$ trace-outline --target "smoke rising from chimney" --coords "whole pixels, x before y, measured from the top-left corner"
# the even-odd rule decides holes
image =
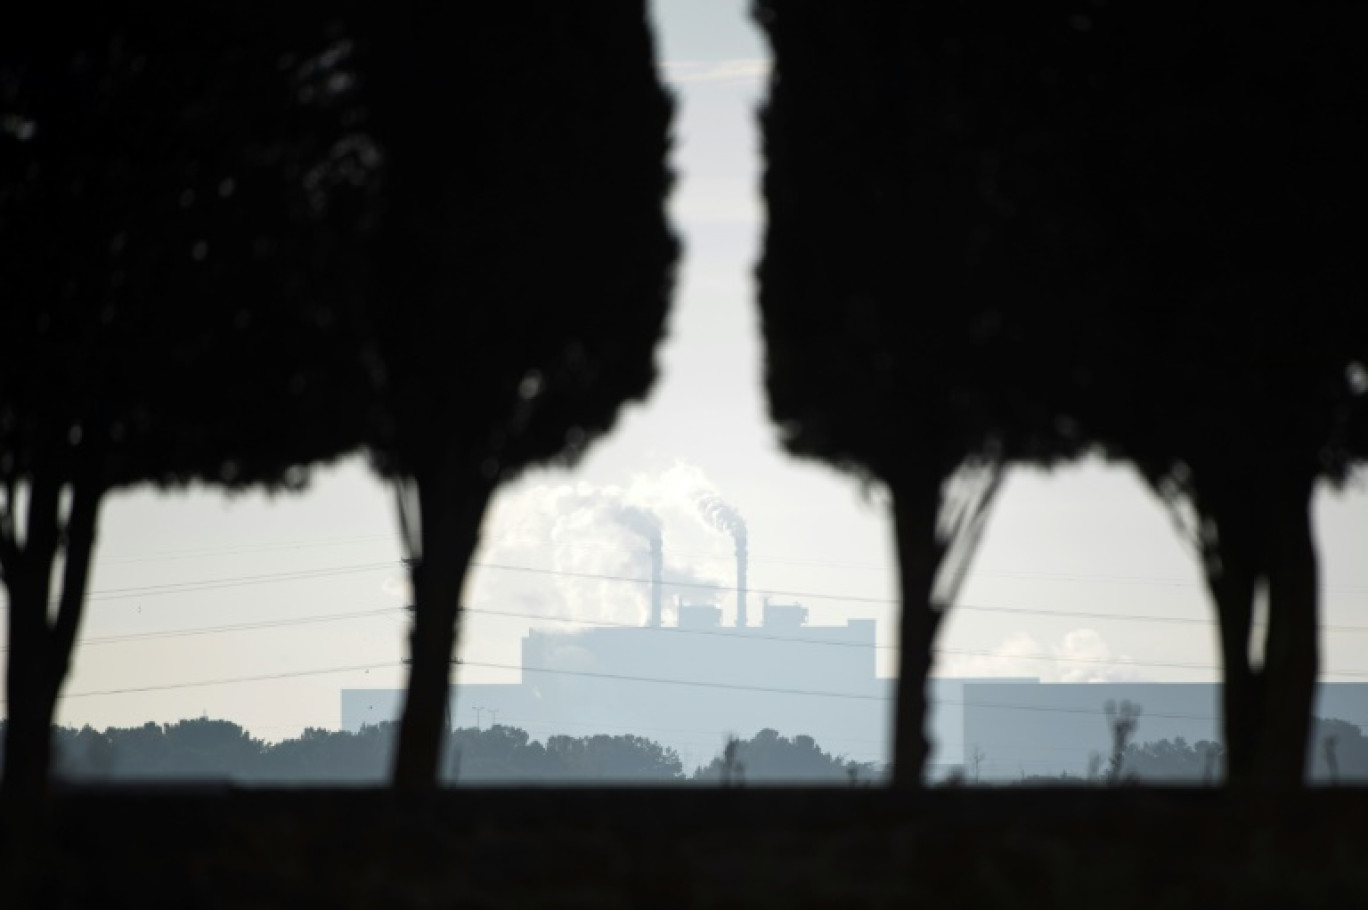
[[[522,482],[505,489],[494,504],[483,539],[480,560],[493,566],[473,568],[470,601],[505,604],[517,611],[544,617],[637,625],[660,621],[661,626],[673,624],[675,598],[691,601],[721,596],[732,586],[731,568],[706,554],[717,539],[718,529],[699,509],[699,497],[718,490],[700,468],[683,461],[665,469],[633,475],[623,486],[584,482]],[[489,626],[463,638],[472,655],[494,646],[490,642],[508,635],[508,622],[472,615],[467,622]],[[536,567],[536,573],[501,570],[498,565]],[[663,541],[668,536],[671,560],[663,563]],[[656,554],[656,540],[662,540],[661,555]],[[567,632],[565,624],[547,627]],[[659,575],[659,589],[651,581]]]
[[[662,622],[662,590],[663,546],[662,525],[659,517],[652,512],[636,506],[623,505],[615,508],[614,516],[621,524],[646,539],[650,547],[651,563],[650,613],[649,620],[650,626],[659,627]]]
[[[716,494],[707,493],[700,496],[698,503],[699,511],[712,526],[731,535],[735,546],[737,581],[737,626],[747,626],[747,611],[748,533],[745,521],[738,511]]]
[[[662,524],[657,515],[646,509],[631,505],[620,505],[615,508],[612,513],[615,519],[630,530],[638,534],[654,544],[659,543],[662,536]]]

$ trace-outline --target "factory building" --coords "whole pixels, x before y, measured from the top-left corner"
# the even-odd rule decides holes
[[[980,680],[963,684],[961,755],[979,754],[981,780],[1002,781],[1034,776],[1087,776],[1094,754],[1104,758],[1112,751],[1111,729],[1105,707],[1127,701],[1139,707],[1138,725],[1131,741],[1141,743],[1181,737],[1189,744],[1221,741],[1220,688],[1218,683],[1113,683],[1049,684],[1018,680]],[[1318,687],[1313,713],[1318,718],[1344,720],[1368,731],[1368,684],[1357,682],[1322,682]]]
[[[522,640],[521,681],[504,684],[462,684],[451,687],[454,726],[499,723],[523,728],[537,738],[559,733],[581,736],[596,733],[640,735],[676,749],[688,768],[712,759],[728,735],[748,737],[768,727],[786,736],[811,735],[824,749],[863,762],[884,762],[892,681],[875,677],[876,631],[874,620],[858,619],[834,626],[808,626],[806,607],[765,602],[759,626],[722,626],[720,608],[710,604],[679,604],[676,626],[601,627],[572,631],[531,629]],[[398,716],[403,693],[395,690],[342,690],[342,727],[349,730]]]
[[[748,624],[745,524],[720,501],[718,525],[734,532],[737,573],[736,625],[723,626],[723,610],[715,604],[677,603],[675,625],[664,624],[662,605],[662,550],[658,525],[643,522],[651,533],[651,600],[646,626],[604,626],[571,631],[532,628],[521,641],[521,679],[507,684],[456,684],[450,692],[453,727],[505,725],[522,728],[538,740],[551,735],[634,734],[676,749],[687,771],[714,758],[729,735],[747,738],[768,727],[788,737],[806,734],[825,750],[858,762],[882,764],[890,760],[894,680],[876,676],[876,622],[854,618],[841,625],[810,626],[805,606],[763,599],[759,625]],[[926,776],[933,782],[960,771],[986,782],[1065,774],[1086,777],[1095,754],[1108,755],[1111,735],[1106,703],[1129,701],[1142,708],[1134,743],[1181,737],[1190,743],[1219,740],[1219,683],[1041,683],[1033,678],[938,678],[928,680],[930,755]],[[341,728],[352,731],[400,716],[403,692],[395,689],[349,689],[341,691]],[[1368,727],[1368,683],[1324,683],[1319,687],[1316,714]]]

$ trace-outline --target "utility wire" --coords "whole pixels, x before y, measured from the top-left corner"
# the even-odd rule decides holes
[[[400,568],[402,563],[380,562],[367,564],[172,583],[95,591],[87,595],[87,600],[114,600],[179,593],[191,593],[282,581],[309,580],[337,575]],[[946,611],[990,612],[1017,615],[1036,615],[1069,618],[1214,626],[1216,621],[1209,619],[1142,614],[1058,610],[957,604]],[[485,562],[470,562],[473,567],[520,573],[648,585],[652,584],[651,578],[559,570]],[[772,596],[808,600],[825,600],[882,606],[898,606],[900,600],[835,593],[766,589],[751,589]],[[713,583],[668,581],[667,586],[692,588],[720,594],[736,593],[737,587]],[[1317,628],[1331,632],[1368,632],[1368,625],[1321,624]]]
[[[148,631],[84,638],[78,640],[77,646],[94,646],[148,640],[189,637],[324,623],[377,617],[406,612],[406,608],[398,607],[359,611],[345,612],[231,624]],[[0,648],[0,653],[9,653],[9,647]]]
[[[237,632],[395,615],[404,612],[405,608],[384,608],[374,610],[326,614],[284,619],[92,637],[79,641],[82,646]],[[677,627],[652,627],[614,621],[582,619],[482,608],[466,608],[465,613],[616,628],[648,628],[671,634],[691,634],[836,647],[872,648],[879,650],[895,651],[897,646],[863,642],[848,642],[768,634],[706,629],[685,629]],[[1164,661],[1141,661],[1125,658],[1092,658],[1051,655],[1005,653],[993,650],[938,647],[931,650],[937,654],[1019,659],[1063,663],[1079,663],[1137,667],[1218,671],[1220,667],[1210,664]],[[1368,671],[1324,671],[1322,677],[1368,678]],[[983,609],[1019,613],[1034,612],[1015,608],[979,608],[959,606],[952,609]],[[1091,614],[1068,613],[1069,616],[1087,616]],[[9,647],[0,648],[0,653],[8,653]]]
[[[139,554],[115,554],[97,558],[98,563],[120,564],[167,561],[289,551],[295,550],[350,546],[381,541],[398,542],[392,534],[369,535],[296,542],[280,542],[273,544],[248,544],[222,548],[195,548]]]
[[[1207,619],[1139,614],[1109,613],[1022,608],[996,607],[956,604],[945,612],[961,611],[990,612],[1029,615],[1044,615],[1077,618],[1116,620],[1212,626],[1216,621]],[[471,566],[506,571],[642,584],[652,584],[651,579],[628,576],[555,570],[472,561]],[[897,606],[901,602],[896,599],[868,597],[853,595],[755,588],[750,590],[774,596],[808,600],[829,600],[885,606]],[[666,586],[699,588],[718,593],[736,593],[738,587],[698,582],[665,582]],[[1368,632],[1368,626],[1320,624],[1318,628],[1333,631]]]
[[[592,625],[600,627],[646,629],[673,634],[687,634],[790,643],[896,651],[897,645],[881,645],[876,643],[828,640],[746,632],[735,632],[718,629],[695,629],[647,626],[604,620],[592,620],[544,616],[522,612],[494,610],[483,608],[465,608],[464,613]],[[988,650],[933,647],[932,652],[938,654],[1008,658],[1054,662],[1101,664],[1119,666],[1212,670],[1221,669],[1210,664],[1073,657],[1049,655],[1017,654]],[[1326,671],[1321,676],[1341,676],[1353,678],[1368,678],[1368,671]]]
[[[268,573],[221,578],[109,589],[92,592],[86,596],[87,600],[113,600],[178,593],[192,593],[251,585],[287,581],[304,580],[396,568],[399,564],[390,561],[375,563],[307,570],[297,570],[280,573]]]
[[[455,665],[566,676],[592,678],[616,681],[717,689],[731,691],[745,691],[806,697],[821,697],[860,701],[893,702],[894,697],[859,693],[757,686],[715,682],[523,666],[473,661],[456,661]],[[251,682],[268,681],[384,669],[401,668],[404,663],[387,663],[344,666],[167,684],[67,693],[57,696],[68,699],[140,693]],[[928,702],[934,706],[985,708],[1105,716],[1105,712],[1093,709],[1068,707],[940,700]],[[1169,719],[1216,720],[1215,715],[1146,712],[1144,716]]]
[[[151,692],[252,682],[268,681],[355,672],[402,667],[403,663],[381,663],[333,667],[248,676],[242,676],[184,682],[58,694],[58,699],[70,699],[112,695],[137,694]]]
[[[233,555],[331,547],[394,539],[393,535],[383,534],[328,539],[312,541],[240,546],[224,548],[200,548],[139,555],[127,554],[104,557],[101,562],[122,563],[185,559],[223,555]],[[1082,574],[1074,572],[1037,572],[977,568],[972,571],[974,577],[1077,582],[1089,582],[1195,588],[1204,587],[1200,581],[1150,576],[1107,574]],[[870,563],[814,559],[794,556],[770,556],[750,554],[749,562],[781,565],[814,566],[891,574],[896,568]],[[561,545],[577,549],[613,550],[619,552],[633,548],[623,547],[620,542],[603,539],[567,542]],[[730,549],[706,551],[672,548],[672,552],[701,559],[731,562],[736,558]],[[1337,584],[1324,586],[1325,590],[1368,590],[1368,584]]]
[[[760,641],[895,651],[898,646],[864,642],[841,641],[757,633],[744,633],[713,629],[691,629],[675,627],[655,627],[605,620],[580,619],[483,608],[466,608],[463,613],[614,628],[651,630],[662,633],[709,636]],[[398,607],[233,624],[142,632],[89,638],[79,641],[80,646],[110,644],[248,631],[380,617],[390,617],[407,612],[407,608]],[[1100,658],[1070,657],[1054,655],[1005,653],[993,650],[935,647],[932,653],[959,656],[976,656],[1041,661],[1053,663],[1077,663],[1146,668],[1186,669],[1216,671],[1219,667],[1209,664]],[[1324,671],[1321,677],[1368,678],[1368,671]],[[10,651],[0,647],[0,654]]]

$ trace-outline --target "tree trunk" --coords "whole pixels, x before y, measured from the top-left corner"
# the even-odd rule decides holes
[[[1258,572],[1257,561],[1250,537],[1252,518],[1237,508],[1205,504],[1203,512],[1216,526],[1216,540],[1209,543],[1219,558],[1216,564],[1207,553],[1205,577],[1216,608],[1222,667],[1222,719],[1227,785],[1239,785],[1252,781],[1256,775],[1257,731],[1261,710],[1263,680],[1261,672],[1252,666],[1249,655]]]
[[[410,674],[393,767],[393,783],[399,789],[420,790],[437,787],[442,748],[449,737],[446,725],[451,665],[458,640],[462,590],[470,561],[478,544],[480,527],[494,484],[477,474],[451,470],[435,470],[416,477],[422,550],[412,558],[411,571],[415,605],[410,644]]]
[[[4,575],[9,597],[9,657],[6,676],[8,711],[4,747],[5,751],[4,774],[0,786],[0,799],[6,819],[2,834],[7,841],[15,824],[26,827],[24,821],[42,802],[48,788],[51,764],[51,732],[57,699],[67,675],[84,605],[90,563],[96,539],[98,510],[103,490],[95,483],[82,481],[71,484],[71,506],[64,523],[60,514],[62,485],[52,477],[38,476],[31,485],[24,540],[10,539],[4,542]],[[52,573],[58,552],[63,553],[63,573],[56,617],[51,616]]]
[[[892,784],[895,789],[920,788],[930,747],[926,734],[928,706],[926,687],[932,659],[932,648],[941,616],[932,600],[933,587],[942,552],[936,537],[941,495],[941,482],[934,478],[916,478],[891,487],[900,578],[899,672],[894,710],[894,747]]]
[[[1259,751],[1262,758],[1262,784],[1278,787],[1301,787],[1304,783],[1319,667],[1318,654],[1318,568],[1310,514],[1314,477],[1285,476],[1267,490],[1268,507],[1264,527],[1264,567],[1268,584],[1269,624],[1264,667],[1264,722],[1260,731]]]
[[[1298,787],[1304,782],[1307,748],[1318,673],[1318,614],[1317,565],[1309,512],[1315,477],[1285,470],[1252,473],[1239,482],[1224,481],[1218,491],[1209,486],[1199,508],[1217,527],[1215,548],[1220,557],[1219,572],[1208,566],[1207,577],[1219,616],[1224,675],[1223,710],[1228,785],[1236,787]],[[1269,623],[1264,641],[1262,666],[1253,667],[1248,656],[1256,591],[1260,581],[1267,586]]]

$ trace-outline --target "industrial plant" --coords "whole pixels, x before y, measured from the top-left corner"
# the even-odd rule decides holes
[[[856,762],[881,765],[890,759],[890,727],[895,680],[876,676],[877,632],[874,619],[848,619],[843,625],[813,626],[803,604],[760,598],[758,626],[751,624],[747,528],[737,511],[712,495],[699,501],[700,515],[734,540],[736,595],[733,625],[724,624],[724,608],[715,602],[674,602],[672,625],[665,621],[663,573],[665,555],[659,519],[647,509],[618,507],[613,518],[647,539],[651,569],[649,609],[644,626],[608,625],[571,630],[531,628],[521,640],[520,680],[508,683],[452,685],[452,727],[503,725],[519,727],[538,739],[551,735],[634,734],[675,749],[687,770],[713,757],[728,736],[747,738],[768,727],[785,736],[809,735],[826,751]],[[932,782],[962,773],[984,782],[1066,774],[1081,778],[1112,743],[1105,705],[1128,700],[1141,708],[1136,743],[1181,737],[1188,743],[1220,740],[1219,683],[1043,683],[1035,678],[930,678],[927,683],[932,753],[925,772]],[[404,693],[400,689],[342,689],[340,726],[347,731],[398,718]],[[1321,683],[1315,715],[1347,721],[1368,729],[1368,683]]]
[[[857,618],[835,626],[809,626],[809,612],[802,604],[761,599],[759,625],[751,624],[746,525],[735,509],[713,495],[698,501],[701,517],[734,540],[736,592],[734,625],[724,625],[722,607],[714,602],[674,602],[674,624],[666,624],[662,577],[665,556],[658,518],[646,510],[625,506],[615,517],[648,540],[651,565],[650,604],[645,626],[604,626],[573,630],[530,629],[521,642],[521,681],[504,684],[457,684],[451,690],[454,726],[495,723],[519,726],[538,737],[551,734],[628,733],[649,737],[678,751],[686,766],[712,758],[727,735],[748,736],[768,727],[788,736],[809,734],[827,750],[861,762],[884,762],[892,681],[876,677],[876,622]],[[351,730],[398,717],[403,691],[389,689],[349,689],[342,692],[342,729]]]

